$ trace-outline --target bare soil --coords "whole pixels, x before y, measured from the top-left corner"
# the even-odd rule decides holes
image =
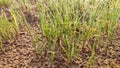
[[[20,27],[20,31],[18,36],[16,40],[12,43],[6,43],[8,42],[3,43],[3,46],[1,50],[0,51],[0,68],[86,68],[87,61],[88,61],[91,55],[91,49],[88,47],[86,47],[82,48],[82,49],[77,57],[70,63],[68,63],[65,57],[65,54],[58,50],[60,49],[56,49],[56,53],[53,66],[50,63],[49,55],[50,57],[50,55],[48,50],[45,50],[44,54],[41,56],[36,52],[34,48],[29,34],[25,28],[26,27]],[[95,48],[95,54],[93,58],[91,59],[95,60],[91,62],[93,62],[90,66],[89,64],[89,68],[109,68],[107,67],[114,68],[119,68],[120,66],[120,28],[118,28],[117,32],[118,36],[112,41],[112,45],[111,43],[108,43],[107,46],[104,42],[100,44],[100,45]],[[38,24],[32,23],[38,21],[38,19],[35,19],[39,16],[33,16],[33,15],[37,15],[36,13],[32,15],[31,15],[27,12],[24,12],[26,15],[27,22],[33,26],[30,27],[32,27],[36,30],[38,34],[40,34],[39,29],[37,25]],[[105,48],[107,48],[107,50],[105,53]],[[33,13],[32,11],[31,13]]]
[[[46,49],[45,53],[41,56],[37,53],[36,52],[33,46],[31,41],[30,36],[27,32],[25,28],[26,27],[20,27],[20,31],[17,39],[14,43],[3,43],[3,47],[0,52],[0,68],[85,68],[86,66],[86,64],[89,58],[90,58],[91,52],[90,48],[87,47],[82,49],[79,55],[78,54],[79,58],[76,57],[73,61],[74,62],[68,63],[65,58],[64,53],[62,53],[58,50],[56,50],[56,54],[54,64],[52,65],[50,64],[49,53]],[[119,68],[120,64],[120,37],[117,37],[117,39],[113,40],[113,44],[109,44],[109,46],[107,48],[107,52],[104,52],[104,49],[106,45],[104,44],[99,45],[101,46],[96,47],[95,52],[94,60],[92,65],[89,67],[94,68],[107,68],[109,63],[110,68]],[[34,27],[34,28],[36,28],[37,31],[37,27],[35,26]],[[32,27],[34,26],[30,26]]]

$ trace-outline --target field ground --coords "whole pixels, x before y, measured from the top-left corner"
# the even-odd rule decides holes
[[[102,40],[98,40],[98,47],[97,45],[94,49],[94,52],[92,52],[92,48],[91,50],[94,40],[94,39],[90,37],[91,40],[87,41],[86,46],[85,44],[82,48],[81,44],[77,44],[80,46],[81,46],[78,51],[79,51],[77,55],[73,59],[69,60],[72,62],[69,62],[68,57],[67,57],[65,52],[61,50],[63,49],[59,47],[61,46],[59,45],[57,45],[54,51],[55,52],[53,64],[51,64],[50,59],[51,55],[53,52],[45,45],[46,47],[42,53],[42,54],[39,53],[34,46],[33,43],[32,39],[27,27],[28,25],[31,30],[31,33],[32,31],[34,37],[37,37],[39,36],[38,42],[41,44],[44,42],[42,42],[43,38],[42,33],[41,34],[39,23],[40,22],[38,14],[38,10],[36,10],[36,5],[34,5],[30,7],[30,9],[31,11],[25,9],[25,7],[20,8],[25,16],[25,18],[28,24],[27,26],[26,26],[24,22],[24,24],[22,23],[22,25],[20,24],[18,33],[16,38],[14,37],[13,41],[11,40],[9,40],[13,42],[9,42],[8,40],[2,40],[2,47],[0,51],[0,68],[87,68],[87,64],[88,64],[88,68],[119,68],[120,66],[120,26],[115,27],[118,28],[113,32],[117,32],[115,33],[113,33],[112,37],[114,37],[112,40],[108,41]],[[9,11],[5,13],[7,13],[7,17],[8,19],[11,18]],[[9,7],[4,7],[7,9],[9,10]],[[0,7],[0,11],[4,8],[1,9],[1,7]],[[42,50],[42,48],[38,48],[41,50]],[[0,16],[2,13],[0,12]],[[19,21],[22,22],[23,22],[24,21]],[[47,43],[48,41],[48,40],[46,41]],[[94,54],[94,55],[91,54],[95,53]],[[1,23],[1,18],[0,21]],[[35,36],[34,34],[35,31]],[[103,36],[102,38],[104,39]],[[47,20],[46,18],[45,20]],[[120,21],[119,19],[118,21]],[[119,23],[118,25],[120,25]],[[0,37],[1,39],[1,35]],[[46,38],[44,39],[46,40]],[[44,16],[44,13],[43,14]],[[87,33],[87,30],[86,31]],[[104,34],[104,31],[103,32]],[[66,49],[66,46],[65,47]]]
[[[24,27],[20,27],[20,31],[18,37],[15,42],[11,44],[7,43],[4,43],[3,46],[2,50],[0,52],[0,68],[17,68],[15,67],[20,68],[51,68],[51,66],[49,60],[49,52],[45,51],[47,52],[42,56],[38,56],[40,55],[36,53],[33,47],[31,42],[30,37]],[[120,62],[120,37],[119,37],[111,42],[113,42],[113,44],[109,44],[109,45],[107,53],[104,53],[104,49],[105,45],[102,45],[95,49],[96,54],[95,55],[95,60],[93,64],[93,67],[91,68],[107,68],[107,61],[109,65],[110,63],[110,68],[119,68]],[[91,52],[91,50],[87,47],[82,50],[81,51],[79,55],[79,58],[76,58],[73,62],[68,64],[64,56],[62,55],[65,55],[58,52],[60,51],[57,51],[57,53],[55,57],[55,61],[54,61],[55,63],[53,64],[53,68],[85,68],[86,63],[88,60],[90,56]],[[35,25],[34,27],[37,29],[37,28]],[[115,66],[117,67],[114,67]]]

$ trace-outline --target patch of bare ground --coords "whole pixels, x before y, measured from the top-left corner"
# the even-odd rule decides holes
[[[44,54],[41,56],[36,53],[34,48],[33,48],[31,40],[29,35],[23,26],[22,28],[21,26],[20,31],[18,37],[18,38],[14,43],[10,44],[8,43],[4,43],[3,46],[2,50],[0,52],[0,68],[85,68],[86,66],[86,64],[88,60],[89,59],[91,54],[91,50],[88,48],[87,47],[82,49],[78,56],[78,57],[75,58],[71,63],[67,63],[65,56],[65,54],[58,50],[60,49],[56,49],[56,54],[54,62],[55,63],[51,66],[49,58],[50,55],[48,51],[49,50],[45,50]],[[104,49],[106,45],[104,44],[99,45],[101,46],[96,47],[95,52],[95,57],[94,55],[95,60],[90,66],[90,67],[95,68],[106,68],[108,65],[109,63],[110,68],[117,68],[120,64],[120,40],[119,38],[115,40],[114,39],[112,46],[110,43],[107,48],[107,52],[104,52]],[[34,29],[38,30],[36,26],[34,26]]]
[[[86,68],[86,64],[91,55],[91,51],[89,47],[82,48],[78,56],[70,63],[68,63],[65,54],[62,52],[61,52],[59,48],[56,49],[54,63],[51,67],[49,56],[50,58],[50,55],[49,50],[46,49],[41,57],[38,53],[37,54],[34,48],[29,34],[25,28],[26,27],[20,27],[20,31],[18,37],[15,41],[14,43],[3,43],[3,46],[1,50],[0,51],[0,68]],[[119,27],[117,31],[118,37],[112,41],[114,43],[105,45],[104,42],[102,43],[97,47],[95,49],[94,61],[93,62],[89,67],[92,68],[107,68],[109,64],[110,68],[119,68],[120,64],[120,29]],[[38,25],[34,23],[39,21],[39,17],[35,6],[33,5],[31,9],[35,11],[28,12],[27,10],[25,10],[23,12],[28,23],[32,25],[30,26],[35,29],[38,34],[40,34]],[[1,10],[3,10],[0,6],[0,13],[1,15]],[[105,53],[105,48],[107,45],[107,50]],[[9,17],[9,12],[8,14],[8,19]],[[33,2],[32,2],[33,4],[35,3]]]

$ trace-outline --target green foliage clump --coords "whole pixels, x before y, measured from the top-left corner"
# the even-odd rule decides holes
[[[100,42],[105,36],[108,38],[104,38],[108,41],[111,41],[113,38],[115,31],[117,23],[118,24],[116,20],[119,14],[120,9],[119,8],[116,4],[117,3],[118,5],[119,1],[115,2],[116,1],[96,1],[96,0],[89,2],[84,1],[80,0],[62,0],[58,1],[54,0],[46,1],[46,2],[41,0],[38,4],[39,13],[40,21],[40,26],[42,33],[42,35],[46,37],[46,39],[45,41],[47,42],[46,46],[49,45],[48,47],[50,48],[51,52],[51,60],[53,60],[55,53],[55,51],[56,47],[60,47],[62,50],[66,55],[68,59],[68,62],[70,62],[74,56],[75,57],[79,53],[80,49],[79,47],[83,47],[86,45],[87,45],[91,46],[92,52],[92,57],[94,54],[94,49],[97,44],[98,46],[98,42]],[[91,44],[88,43],[91,39],[95,41]]]
[[[2,41],[4,40],[8,40],[10,43],[14,37],[15,40],[16,35],[17,35],[19,30],[18,23],[17,23],[15,15],[13,11],[10,11],[10,14],[12,19],[13,20],[9,21],[7,16],[5,12],[2,13],[0,17],[0,43],[1,45],[0,46],[2,47]]]
[[[10,5],[10,0],[0,0],[0,6],[4,7]]]

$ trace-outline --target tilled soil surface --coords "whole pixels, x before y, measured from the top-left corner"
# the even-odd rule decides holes
[[[41,56],[36,52],[34,48],[29,34],[25,28],[26,27],[20,27],[20,31],[17,39],[12,43],[3,43],[3,46],[1,50],[0,51],[0,68],[86,68],[86,63],[87,65],[88,60],[92,62],[90,66],[89,64],[89,68],[119,68],[120,64],[120,37],[119,37],[113,41],[112,42],[114,43],[110,44],[107,44],[108,48],[104,43],[105,42],[101,43],[101,45],[95,48],[95,54],[92,58],[91,55],[91,49],[88,47],[82,48],[80,51],[79,55],[70,63],[68,63],[66,58],[65,53],[62,53],[59,48],[59,47],[56,49],[55,54],[54,64],[52,66],[50,63],[50,53],[48,49],[45,50],[42,56]],[[32,25],[31,27],[36,31],[39,36],[40,34],[39,29],[37,24],[35,24],[33,23],[40,21],[36,18],[38,18],[38,16],[33,16],[35,15],[39,15],[36,12],[32,14],[32,15],[26,11],[27,12],[24,12],[26,18],[28,23]],[[120,36],[120,27],[117,31],[117,34]],[[105,51],[105,47],[107,48],[106,52]],[[92,59],[94,61],[91,61]],[[91,57],[91,60],[90,59]]]
[[[25,28],[26,27],[20,27],[20,31],[17,39],[12,43],[3,43],[3,46],[1,50],[0,51],[0,68],[86,68],[86,65],[91,55],[91,49],[88,47],[82,48],[78,56],[70,63],[68,63],[66,57],[64,53],[60,53],[62,52],[58,50],[60,49],[56,49],[55,56],[54,64],[52,66],[50,63],[50,58],[49,60],[50,55],[49,50],[45,50],[45,51],[41,57],[38,53],[37,54],[33,46],[32,42],[30,38],[30,36]],[[95,50],[95,55],[90,59],[95,60],[90,62],[92,62],[90,66],[89,64],[89,68],[120,68],[120,37],[117,37],[118,38],[112,41],[114,43],[110,44],[105,44],[104,42],[99,45]],[[33,25],[32,23],[36,21],[40,21],[36,18],[38,18],[38,13],[35,12],[38,11],[34,9],[36,9],[33,5],[32,12],[24,11],[25,16],[28,23]],[[40,34],[39,30],[37,26],[32,26],[36,31],[36,32]],[[117,34],[120,36],[120,27],[117,31]],[[106,51],[105,52],[105,47],[106,47]],[[8,17],[9,19],[9,15],[8,13]],[[32,3],[34,3],[33,1]],[[1,7],[0,10],[1,11]],[[107,47],[105,46],[109,46]],[[1,12],[0,13],[1,15]]]
[[[21,28],[20,31],[18,38],[13,44],[5,43],[4,42],[3,47],[1,51],[0,52],[0,68],[19,68],[30,67],[28,65],[31,61],[33,58],[35,54],[34,53],[34,48],[32,46],[29,35],[27,35],[27,33],[24,28]]]
[[[20,30],[18,37],[15,41],[16,42],[9,44],[11,43],[5,43],[4,42],[3,47],[0,52],[0,68],[85,68],[86,66],[86,64],[88,60],[89,59],[91,54],[91,50],[88,48],[83,48],[78,56],[79,56],[78,58],[76,57],[73,62],[69,63],[68,64],[64,55],[64,53],[61,53],[58,49],[56,52],[55,60],[53,65],[50,64],[49,55],[48,51],[46,50],[44,54],[41,56],[37,54],[33,46],[32,47],[32,43],[29,35],[24,27],[21,27]],[[90,68],[108,68],[106,67],[115,68],[119,68],[120,64],[120,38],[119,38],[115,40],[114,40],[112,45],[110,44],[108,48],[107,46],[107,50],[108,51],[104,52],[104,49],[106,45],[105,44],[101,44],[98,48],[97,46],[95,50],[95,55],[93,59],[94,59],[93,64],[91,64]],[[36,28],[35,26],[34,28]]]

